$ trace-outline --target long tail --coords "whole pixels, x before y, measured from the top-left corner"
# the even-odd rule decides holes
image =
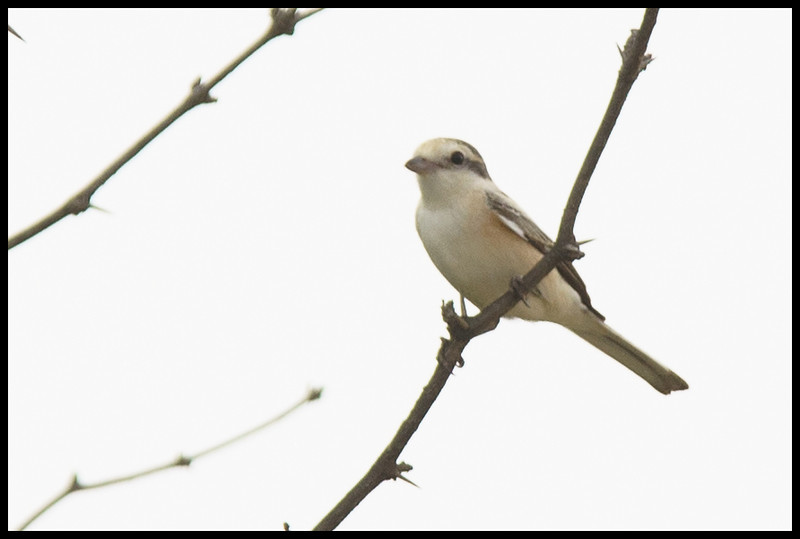
[[[688,389],[688,384],[678,375],[652,358],[629,342],[602,321],[596,320],[597,324],[591,330],[583,329],[570,329],[579,336],[621,363],[646,381],[661,393],[666,394],[675,391]]]

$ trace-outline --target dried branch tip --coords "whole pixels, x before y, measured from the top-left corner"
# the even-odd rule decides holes
[[[8,27],[8,32],[15,36],[22,41],[25,42],[25,41],[9,24]]]
[[[68,491],[72,492],[73,491],[77,491],[83,489],[83,486],[79,480],[77,474],[73,474],[70,486],[68,490]]]
[[[104,213],[111,214],[111,212],[110,211],[103,208],[95,205],[91,203],[89,203],[88,208],[93,209],[100,211]]]
[[[637,29],[631,29],[631,33],[625,44],[624,49],[620,49],[619,44],[617,47],[624,64],[635,44],[639,30]],[[656,59],[649,53],[645,53],[640,60],[639,72],[644,71],[649,64]]]
[[[442,302],[442,317],[448,326],[448,330],[451,334],[468,331],[470,328],[468,321],[464,318],[460,316],[455,312],[453,301]]]
[[[271,16],[274,28],[281,34],[292,35],[297,21],[295,15],[298,8],[272,8],[271,12]]]
[[[413,468],[412,466],[404,462],[401,462],[396,464],[393,477],[390,478],[393,480],[400,479],[418,488],[419,486],[401,474],[412,470]]]
[[[517,276],[512,277],[509,287],[514,291],[518,298],[525,306],[530,308],[530,306],[526,299],[526,290],[522,283],[522,276],[517,275]],[[532,292],[537,293],[535,286]]]
[[[213,103],[217,101],[217,98],[211,96],[209,87],[205,83],[204,84],[199,76],[193,83],[191,89],[191,96],[193,101],[199,103]]]
[[[187,466],[191,465],[192,461],[192,457],[184,456],[186,455],[180,454],[176,459],[174,463],[175,466]]]
[[[584,257],[585,253],[582,252],[579,247],[579,243],[576,242],[573,236],[573,241],[568,243],[564,245],[561,251],[564,258],[570,260],[570,261],[577,260]]]
[[[69,200],[67,202],[64,207],[68,214],[77,215],[87,210],[90,206],[90,194],[87,192],[83,192],[75,195]]]

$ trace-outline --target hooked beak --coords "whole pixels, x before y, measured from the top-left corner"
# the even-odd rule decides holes
[[[418,174],[422,174],[428,172],[432,170],[437,166],[432,162],[424,158],[419,156],[415,156],[406,163],[405,167],[414,172]]]

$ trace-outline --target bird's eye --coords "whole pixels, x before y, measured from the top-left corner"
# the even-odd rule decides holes
[[[458,151],[456,151],[451,154],[450,159],[453,164],[460,165],[464,162],[465,158],[462,152]]]

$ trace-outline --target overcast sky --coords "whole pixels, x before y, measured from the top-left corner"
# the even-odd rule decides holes
[[[322,398],[259,434],[192,464],[119,486],[74,494],[46,513],[30,529],[282,529],[311,529],[353,485],[387,444],[432,374],[443,325],[438,307],[457,295],[428,259],[413,226],[419,192],[414,175],[403,166],[421,142],[440,135],[464,139],[479,149],[495,182],[554,237],[567,196],[608,101],[620,63],[618,48],[641,22],[643,10],[330,10],[300,22],[294,34],[271,41],[212,91],[219,102],[192,110],[115,175],[92,199],[103,210],[70,217],[8,253],[8,526],[13,529],[78,475],[87,482],[109,479],[201,450],[278,414],[312,387],[324,387]],[[418,489],[402,481],[382,484],[340,525],[340,529],[788,529],[792,526],[791,208],[792,28],[790,10],[663,10],[648,47],[655,58],[633,89],[587,191],[575,228],[587,256],[576,264],[597,308],[611,326],[685,378],[691,389],[665,397],[605,355],[557,325],[508,320],[467,347],[465,367],[456,372],[402,456]],[[267,10],[9,10],[9,23],[26,41],[8,38],[9,234],[16,233],[63,203],[182,101],[195,77],[210,78],[261,35],[268,23]]]

